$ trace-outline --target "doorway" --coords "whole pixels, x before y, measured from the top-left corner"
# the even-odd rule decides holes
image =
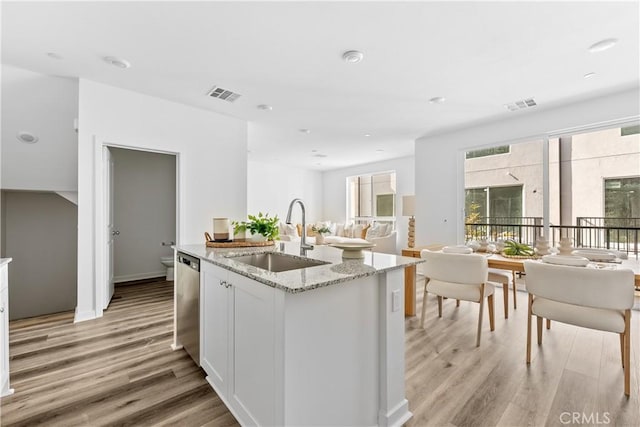
[[[112,146],[104,146],[103,164],[106,202],[105,216],[107,228],[106,251],[106,284],[102,308],[106,309],[113,296],[116,284],[125,284],[161,278],[162,282],[166,274],[166,267],[161,263],[161,258],[173,258],[172,246],[177,240],[177,155],[173,153],[159,152]]]

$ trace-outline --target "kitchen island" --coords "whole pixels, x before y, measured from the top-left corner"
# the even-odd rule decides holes
[[[361,260],[342,260],[342,250],[320,245],[306,255],[315,261],[313,266],[278,272],[270,271],[240,261],[242,256],[274,252],[288,260],[300,258],[298,243],[288,242],[271,247],[236,249],[214,249],[199,245],[176,246],[174,250],[200,258],[200,360],[209,383],[242,425],[355,425],[382,426],[401,425],[411,417],[404,391],[404,268],[423,261],[419,259],[367,252]],[[175,336],[174,347],[180,348],[179,337]]]

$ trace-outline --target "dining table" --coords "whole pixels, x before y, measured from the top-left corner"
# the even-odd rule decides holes
[[[527,258],[509,257],[496,253],[486,253],[489,268],[501,269],[511,271],[515,282],[517,272],[518,274],[524,272],[524,261],[532,259],[542,262],[540,258]],[[416,316],[416,266],[405,267],[405,316]],[[635,286],[636,290],[640,290],[640,259],[633,254],[629,254],[629,259],[618,260],[614,263],[593,263],[594,267],[601,268],[631,269],[634,273],[635,277]],[[411,257],[420,258],[420,253],[422,249],[435,250],[441,249],[444,245],[440,244],[433,244],[429,245],[402,249],[402,255]]]

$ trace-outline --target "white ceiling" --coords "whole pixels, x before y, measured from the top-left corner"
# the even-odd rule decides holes
[[[540,109],[638,86],[640,77],[639,1],[623,2],[362,2],[2,2],[2,62],[47,74],[85,78],[237,117],[250,122],[249,159],[324,170],[413,154],[413,141],[422,135],[527,113],[532,110],[509,112],[503,104],[534,96]],[[204,96],[214,84],[243,95],[234,104]],[[618,38],[618,44],[605,52],[589,53],[587,47],[605,38]],[[365,53],[363,62],[347,65],[341,58],[343,52],[354,48]],[[120,56],[133,64],[125,71],[103,62],[103,56]],[[447,97],[444,104],[429,104],[428,99],[438,96]],[[259,103],[272,105],[273,111],[257,110]],[[48,51],[60,55],[62,59],[47,57]],[[591,79],[582,78],[589,71],[597,73]],[[312,130],[309,134],[300,133],[301,128]]]

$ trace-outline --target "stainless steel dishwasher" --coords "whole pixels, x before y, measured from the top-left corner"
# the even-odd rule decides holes
[[[176,324],[178,341],[197,364],[200,365],[199,351],[200,347],[199,338],[199,307],[200,285],[200,260],[192,256],[179,252],[177,253],[177,281]]]

